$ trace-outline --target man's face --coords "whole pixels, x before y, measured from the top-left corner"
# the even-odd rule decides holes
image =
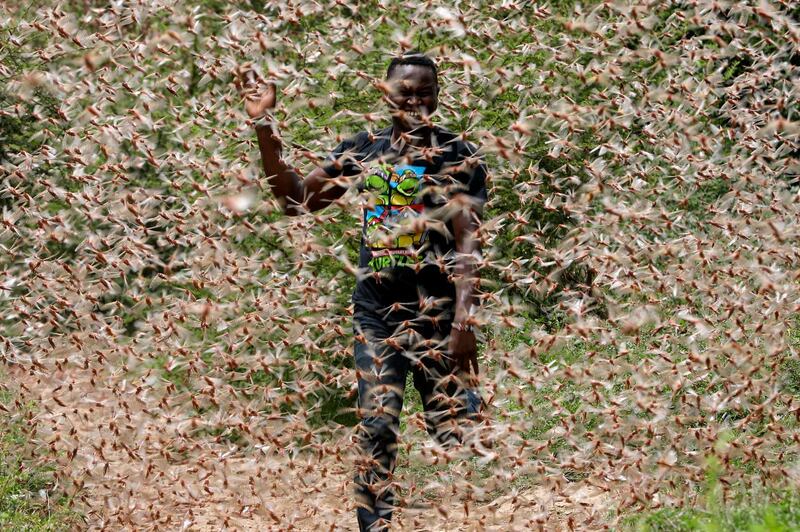
[[[428,118],[436,109],[438,105],[438,86],[432,69],[422,65],[399,65],[393,69],[391,76],[387,81],[389,88],[387,99],[396,125],[407,131],[416,129],[424,125]]]

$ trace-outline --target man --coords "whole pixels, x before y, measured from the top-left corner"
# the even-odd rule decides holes
[[[396,459],[396,441],[407,373],[409,369],[422,398],[428,432],[443,446],[460,442],[462,435],[461,420],[476,415],[480,401],[460,377],[473,381],[478,372],[476,335],[472,329],[478,276],[474,264],[480,250],[475,235],[482,205],[486,199],[486,169],[476,156],[476,148],[432,123],[430,117],[438,107],[438,69],[431,59],[415,51],[391,60],[382,89],[393,118],[391,126],[375,132],[362,132],[341,143],[323,163],[303,178],[281,161],[281,142],[272,130],[274,124],[256,126],[262,161],[271,189],[289,216],[324,208],[345,193],[347,177],[357,176],[363,212],[358,281],[352,299],[354,307],[355,355],[360,421],[357,438],[362,455],[355,481],[359,507],[357,513],[360,530],[379,530],[388,525],[394,501],[390,482]],[[263,118],[275,105],[275,87],[271,84],[258,91],[252,72],[240,68],[238,84],[247,93],[246,110],[253,119]]]

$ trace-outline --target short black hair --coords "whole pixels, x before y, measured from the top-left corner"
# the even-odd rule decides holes
[[[403,53],[401,56],[397,56],[392,59],[388,66],[386,76],[387,80],[389,78],[396,67],[404,65],[418,65],[427,67],[431,69],[438,85],[438,70],[436,65],[432,59],[423,53],[416,50],[412,50]]]

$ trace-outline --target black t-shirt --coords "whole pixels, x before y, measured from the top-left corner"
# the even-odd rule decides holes
[[[327,159],[323,168],[331,177],[359,175],[358,188],[361,200],[362,222],[358,280],[352,300],[356,308],[375,311],[386,310],[394,303],[416,305],[420,295],[453,299],[456,291],[447,276],[452,273],[455,247],[451,219],[453,206],[448,209],[448,200],[458,193],[468,194],[475,203],[481,204],[487,199],[485,166],[477,155],[475,146],[462,140],[451,132],[435,126],[431,132],[431,148],[421,149],[409,148],[402,154],[392,147],[391,137],[392,127],[374,132],[361,132],[338,145]]]

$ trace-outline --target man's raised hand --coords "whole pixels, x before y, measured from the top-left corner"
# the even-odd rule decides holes
[[[276,88],[274,83],[264,81],[255,71],[249,63],[236,68],[234,82],[237,88],[245,101],[245,109],[249,116],[254,119],[262,118],[269,111],[275,108],[276,100]]]

